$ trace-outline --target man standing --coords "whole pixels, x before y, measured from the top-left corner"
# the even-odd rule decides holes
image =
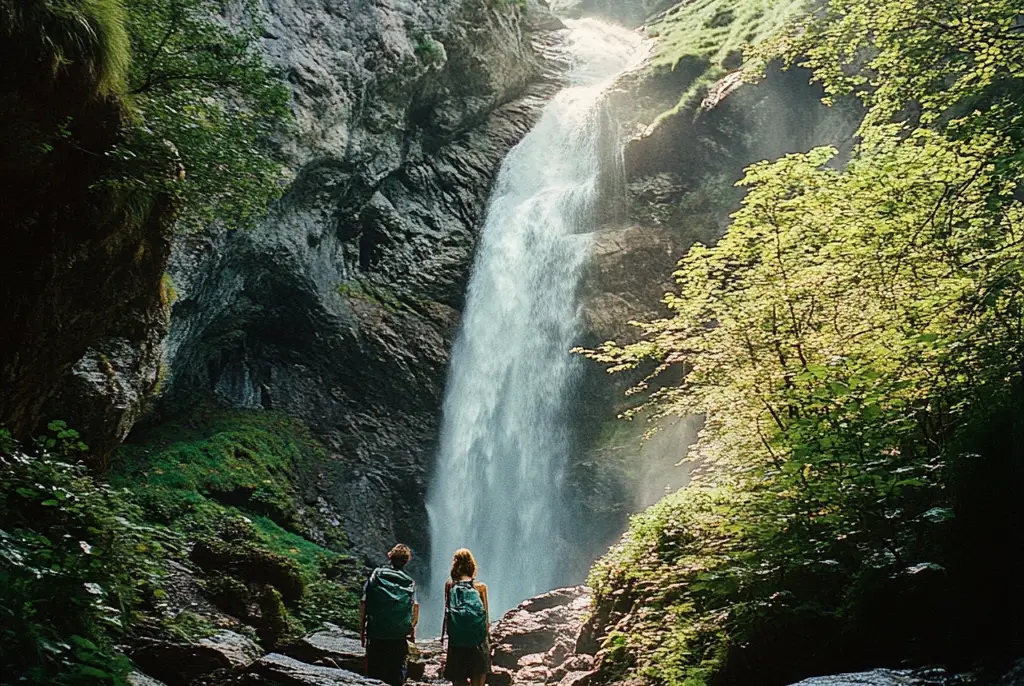
[[[416,601],[414,580],[403,571],[412,556],[409,547],[399,543],[388,554],[390,565],[375,569],[365,584],[360,610],[361,641],[366,648],[367,676],[378,679],[392,686],[402,686],[405,680],[405,669],[408,646],[407,639],[415,640],[415,627],[418,620],[419,605]]]

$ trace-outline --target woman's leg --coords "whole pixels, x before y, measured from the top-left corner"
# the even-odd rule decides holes
[[[484,686],[486,680],[487,674],[483,674],[473,677],[470,681],[472,686]]]

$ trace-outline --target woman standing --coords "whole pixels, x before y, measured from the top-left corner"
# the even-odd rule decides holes
[[[451,578],[445,585],[445,616],[442,631],[442,642],[447,631],[448,643],[444,671],[444,676],[457,686],[483,686],[490,669],[489,620],[486,585],[475,580],[477,568],[472,553],[467,549],[460,549],[455,553],[451,570]]]

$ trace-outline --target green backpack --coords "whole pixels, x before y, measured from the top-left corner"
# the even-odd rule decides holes
[[[365,594],[366,600],[367,636],[372,639],[380,639],[395,640],[404,638],[409,635],[413,627],[413,611],[415,592],[415,581],[404,572],[388,567],[381,567],[374,571],[367,582]]]
[[[487,640],[487,614],[480,594],[472,581],[460,581],[453,583],[449,591],[446,624],[450,645],[458,647],[475,647]]]

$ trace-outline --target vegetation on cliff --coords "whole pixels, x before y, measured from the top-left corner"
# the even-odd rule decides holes
[[[288,118],[288,91],[264,62],[258,43],[264,19],[256,1],[252,0],[232,4],[228,21],[223,21],[224,6],[217,0],[124,0],[133,57],[122,96],[128,107],[130,124],[124,141],[111,152],[123,168],[116,185],[147,194],[162,192],[175,198],[180,208],[177,225],[181,230],[196,230],[215,222],[231,227],[247,225],[264,214],[269,202],[281,194],[285,180],[280,161],[271,153],[270,138]]]
[[[1023,593],[1005,563],[1021,545],[1018,478],[1024,374],[1021,296],[1023,212],[1018,190],[1024,178],[1023,44],[1019,8],[1014,2],[961,3],[927,0],[909,7],[895,0],[835,0],[822,12],[754,52],[762,60],[781,57],[808,65],[830,93],[858,95],[868,108],[860,144],[846,170],[833,168],[834,150],[822,149],[752,166],[742,183],[749,191],[726,236],[716,246],[692,248],[676,274],[680,292],[666,297],[671,317],[641,326],[643,341],[623,348],[609,343],[590,355],[618,369],[655,369],[637,390],[651,393],[648,407],[658,413],[704,414],[707,424],[691,455],[703,464],[705,487],[678,493],[636,519],[625,539],[595,568],[592,578],[606,631],[604,676],[638,674],[655,683],[725,684],[756,676],[757,683],[781,685],[812,674],[902,661],[953,662],[1011,654],[1023,649],[1021,631],[997,619],[1019,615]],[[684,371],[683,383],[661,382],[658,375],[673,368]]]
[[[281,193],[282,165],[270,151],[269,138],[288,119],[287,90],[264,62],[258,44],[263,18],[255,1],[233,4],[230,24],[222,20],[222,4],[213,0],[78,0],[13,2],[0,2],[0,33],[5,43],[1,54],[19,67],[2,77],[0,107],[7,128],[1,141],[8,166],[43,167],[59,147],[85,148],[109,161],[102,186],[121,190],[121,202],[135,221],[141,222],[156,197],[173,197],[181,229],[195,229],[214,221],[230,226],[243,225],[264,212],[269,201]],[[108,99],[121,111],[112,121],[97,122],[82,107]],[[116,127],[115,135],[96,136],[99,125]]]
[[[339,523],[315,507],[317,480],[331,465],[323,447],[302,423],[287,416],[259,411],[222,410],[200,407],[133,438],[120,448],[109,476],[110,484],[124,488],[141,507],[146,519],[202,543],[193,552],[193,561],[216,578],[209,590],[225,611],[257,625],[260,618],[249,611],[263,593],[263,582],[270,580],[286,601],[287,611],[313,630],[326,621],[346,625],[355,624],[358,562],[344,553],[348,546]]]
[[[774,35],[806,10],[806,2],[802,0],[745,0],[741,2],[723,2],[719,0],[700,0],[696,2],[681,3],[659,15],[645,26],[648,35],[655,39],[649,76],[683,84],[677,105],[660,115],[669,116],[698,105],[710,86],[728,73],[743,65],[743,49],[757,44]]]
[[[5,618],[0,636],[0,676],[6,684],[26,675],[34,684],[122,683],[131,666],[120,650],[143,636],[188,641],[211,632],[227,618],[240,631],[252,633],[268,649],[279,647],[326,622],[355,625],[359,564],[345,553],[346,544],[333,523],[311,506],[299,480],[328,467],[324,450],[297,420],[265,413],[198,409],[121,450],[107,479],[91,477],[80,463],[89,448],[62,422],[50,423],[51,433],[24,449],[4,433],[0,435],[0,603]],[[166,589],[184,564],[216,610],[176,606]]]

